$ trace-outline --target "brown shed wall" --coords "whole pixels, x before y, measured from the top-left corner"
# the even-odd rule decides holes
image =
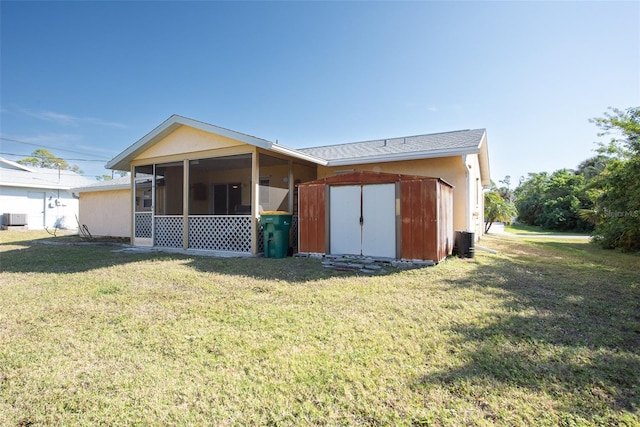
[[[401,255],[403,259],[425,259],[439,261],[436,241],[437,233],[437,193],[436,180],[412,180],[401,182],[401,204],[402,234]]]
[[[308,253],[326,253],[326,222],[325,183],[316,184],[299,185],[298,189],[299,205],[299,252]]]

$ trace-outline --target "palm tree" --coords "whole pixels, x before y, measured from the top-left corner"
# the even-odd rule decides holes
[[[485,229],[485,233],[487,233],[494,222],[498,221],[510,224],[517,215],[517,210],[513,202],[504,199],[499,192],[491,191],[486,193],[485,194],[485,216],[486,222]]]

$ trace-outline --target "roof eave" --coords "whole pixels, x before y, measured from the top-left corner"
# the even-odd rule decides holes
[[[278,153],[287,155],[298,159],[303,160],[324,166],[326,166],[328,162],[327,160],[292,149],[275,143],[271,143],[268,150]]]
[[[124,184],[120,184],[116,185],[92,186],[76,187],[72,189],[75,192],[83,193],[88,192],[100,192],[104,191],[123,190],[131,190],[131,185]]]
[[[458,156],[466,154],[479,154],[481,150],[480,146],[475,148],[470,148],[449,150],[439,150],[419,151],[408,153],[387,154],[381,155],[357,157],[353,158],[331,160],[327,162],[327,166],[342,166],[373,163],[401,161],[416,160],[431,158],[437,158]]]
[[[482,186],[488,188],[491,184],[490,169],[487,140],[486,131],[485,131],[481,139],[479,146],[479,154],[478,159],[480,167],[481,177],[481,182]]]
[[[26,183],[4,182],[0,182],[0,186],[7,187],[30,188],[38,189],[57,190],[71,190],[74,186],[63,185],[65,186],[53,184],[39,184],[35,185],[31,183]]]

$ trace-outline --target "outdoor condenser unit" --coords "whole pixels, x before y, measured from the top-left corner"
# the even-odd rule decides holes
[[[5,213],[3,215],[3,224],[6,226],[20,226],[27,225],[27,214]]]

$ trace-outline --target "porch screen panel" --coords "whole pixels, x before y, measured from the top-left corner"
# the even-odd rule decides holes
[[[251,211],[250,185],[251,181],[251,154],[243,154],[223,157],[191,160],[189,166],[189,215],[249,215]]]
[[[183,211],[183,183],[184,179],[183,172],[183,162],[175,162],[177,163],[160,164],[156,166],[155,213],[156,216],[172,215],[182,215]]]
[[[260,211],[289,211],[289,161],[264,154],[259,154],[259,161],[260,191]]]
[[[134,208],[134,237],[148,239],[152,238],[152,205],[153,165],[147,165],[145,166],[136,166],[134,172],[135,191]]]
[[[182,162],[176,162],[156,165],[155,170],[155,194],[154,206],[155,210],[154,223],[154,245],[159,247],[178,248],[183,248],[183,183],[184,179]]]
[[[251,253],[252,232],[251,197],[252,154],[241,154],[230,156],[191,160],[189,166],[189,192],[188,247],[192,249],[244,253]]]

